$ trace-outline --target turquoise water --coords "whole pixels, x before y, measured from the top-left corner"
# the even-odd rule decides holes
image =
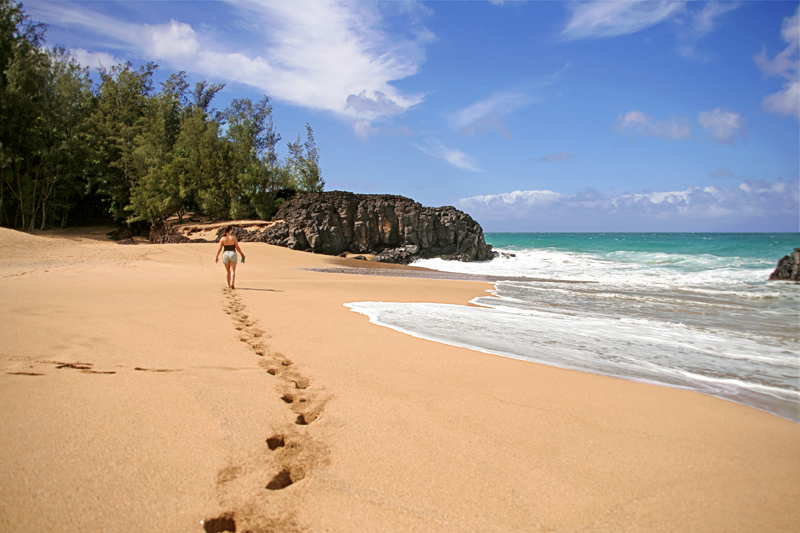
[[[663,253],[685,255],[707,255],[719,257],[759,259],[774,267],[778,259],[791,252],[794,247],[800,247],[800,233],[776,233],[772,234],[758,233],[644,233],[486,233],[485,240],[496,248],[512,250],[541,249],[549,248],[578,253],[607,254],[623,250],[642,253]]]
[[[800,422],[800,284],[766,281],[780,258],[800,246],[800,234],[565,234],[523,234],[489,233],[486,238],[502,255],[491,261],[473,264],[426,259],[415,264],[438,270],[490,275],[510,278],[496,283],[489,295],[473,300],[479,307],[418,303],[359,302],[348,304],[353,310],[369,315],[373,322],[427,339],[534,362],[693,390],[742,403]]]

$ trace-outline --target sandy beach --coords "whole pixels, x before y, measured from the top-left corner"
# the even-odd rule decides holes
[[[217,244],[121,245],[106,240],[101,229],[30,234],[0,228],[0,428],[0,531],[148,531],[171,532],[234,531],[386,532],[633,531],[798,531],[800,513],[800,425],[742,405],[691,392],[554,368],[434,343],[380,327],[342,304],[359,301],[435,302],[467,305],[492,287],[488,282],[344,274],[304,270],[343,267],[345,260],[244,242],[247,263],[239,266],[236,291],[226,290],[224,268],[214,262]]]

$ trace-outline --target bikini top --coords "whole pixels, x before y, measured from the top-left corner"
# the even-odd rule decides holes
[[[224,251],[235,251],[235,244],[231,245],[223,245],[224,249]]]

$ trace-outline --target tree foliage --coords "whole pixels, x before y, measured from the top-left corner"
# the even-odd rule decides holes
[[[172,216],[201,211],[217,219],[250,217],[271,218],[282,200],[298,192],[321,191],[324,185],[319,168],[319,155],[311,127],[306,123],[306,140],[288,144],[288,156],[281,160],[276,150],[282,137],[275,131],[269,97],[257,101],[236,98],[220,113],[211,107],[214,98],[225,86],[201,81],[191,89],[184,72],[173,73],[157,90],[152,79],[159,66],[149,63],[135,70],[129,62],[99,69],[99,83],[92,83],[87,70],[61,48],[45,49],[45,26],[31,21],[15,0],[0,0],[0,225],[29,229],[63,226],[88,205],[101,206],[107,217],[118,223],[148,222],[157,225]]]
[[[306,140],[303,144],[299,134],[295,143],[289,143],[289,154],[286,165],[299,192],[322,192],[324,185],[324,181],[321,177],[319,165],[319,156],[312,130],[308,122],[306,125]]]

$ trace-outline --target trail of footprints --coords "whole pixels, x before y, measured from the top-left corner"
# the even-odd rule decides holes
[[[223,469],[217,476],[222,495],[225,501],[226,486],[238,480],[252,486],[255,480],[244,481],[243,478],[260,478],[263,468],[272,468],[271,478],[263,478],[260,484],[262,495],[253,495],[256,500],[263,499],[264,490],[271,492],[279,491],[302,480],[325,454],[322,446],[315,442],[308,432],[308,426],[320,418],[328,400],[317,391],[310,380],[297,371],[292,361],[279,352],[271,352],[265,340],[271,337],[246,313],[246,308],[241,299],[233,290],[224,289],[226,301],[225,310],[232,318],[240,340],[251,348],[253,352],[262,358],[258,364],[278,380],[277,390],[280,398],[292,412],[293,424],[275,432],[266,438],[264,456],[253,459],[253,464],[233,466]],[[247,517],[234,517],[235,513],[227,512],[220,516],[204,521],[205,532],[238,531],[238,527],[247,527]],[[269,523],[276,530],[282,530],[295,519],[291,516],[282,516]]]

